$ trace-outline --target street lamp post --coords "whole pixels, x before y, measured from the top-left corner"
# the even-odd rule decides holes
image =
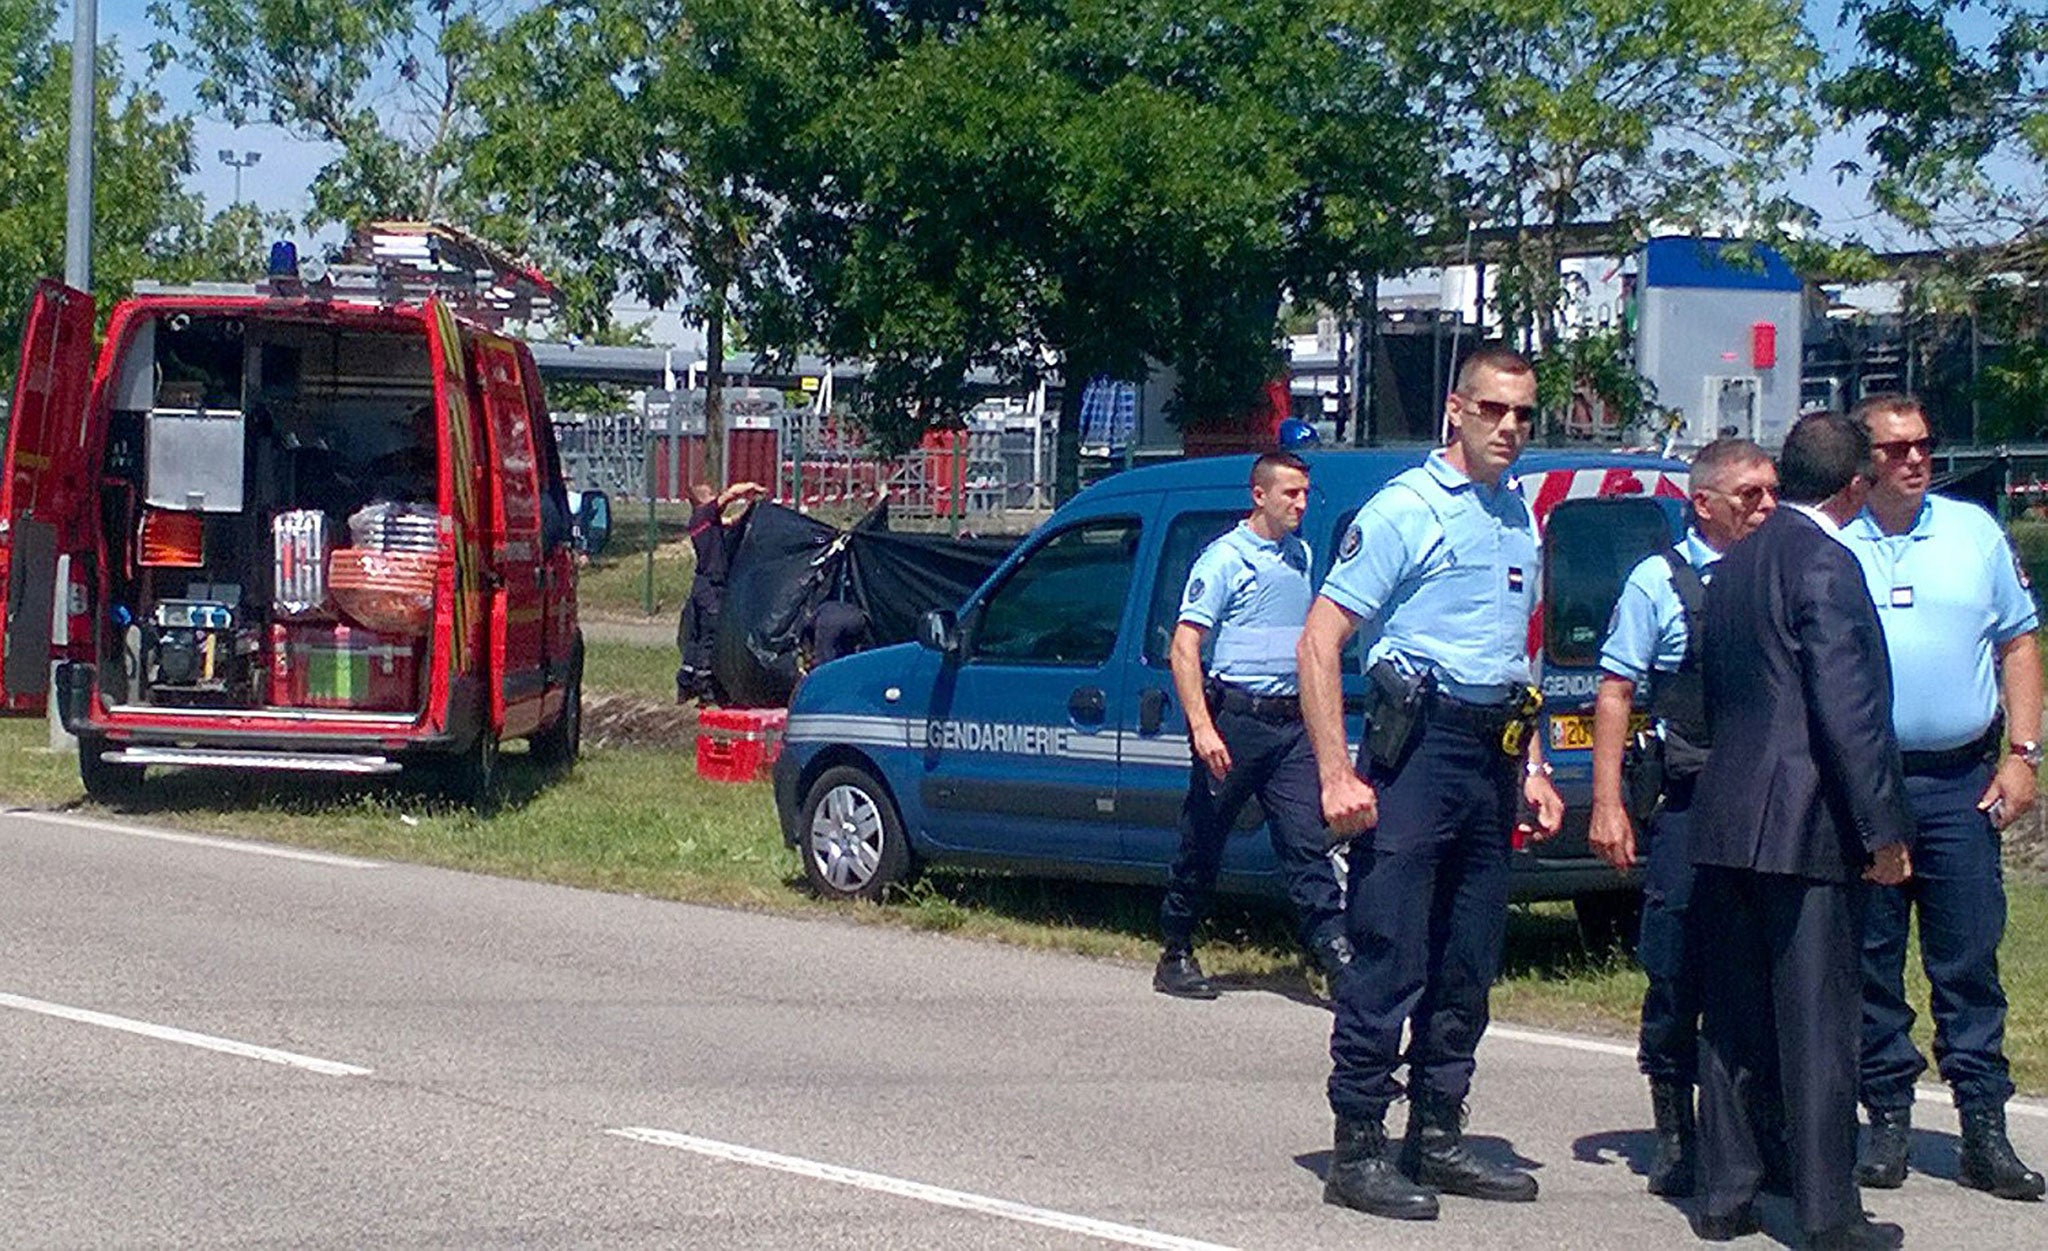
[[[242,197],[242,174],[245,169],[260,163],[262,153],[252,150],[239,153],[231,149],[220,149],[217,154],[221,162],[234,169],[234,194],[233,205],[240,205]]]

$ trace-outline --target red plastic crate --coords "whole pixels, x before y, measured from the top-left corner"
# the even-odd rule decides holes
[[[390,635],[339,623],[273,622],[271,629],[271,703],[281,706],[379,711],[410,711],[418,707],[419,639]]]
[[[766,778],[781,749],[788,712],[784,709],[739,709],[713,708],[700,711],[696,744],[696,770],[699,776],[713,781],[744,782]]]

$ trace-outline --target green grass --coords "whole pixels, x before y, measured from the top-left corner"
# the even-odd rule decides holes
[[[674,647],[654,647],[602,640],[587,640],[585,655],[585,687],[592,692],[638,695],[665,703],[674,698],[677,653]]]
[[[645,501],[617,501],[613,513],[613,532],[604,552],[579,570],[579,610],[598,617],[640,618],[649,615],[646,607],[648,552],[653,551],[653,616],[675,618],[688,591],[695,566],[687,531],[688,508],[680,504],[658,503],[655,507],[655,525],[650,532]]]
[[[506,801],[488,818],[390,783],[254,774],[225,785],[217,772],[156,772],[139,801],[116,814],[162,824],[354,854],[677,900],[797,915],[832,915],[1132,962],[1132,993],[1145,993],[1145,966],[1157,951],[1157,890],[962,871],[931,872],[885,904],[850,908],[820,903],[804,890],[796,856],[783,846],[765,784],[729,785],[699,780],[685,754],[637,749],[595,749],[565,778],[547,776],[515,748],[505,755]],[[1540,904],[1511,910],[1504,973],[1493,1000],[1499,1018],[1632,1038],[1644,982],[1641,972],[1622,955],[1593,956],[1581,946],[1568,904]],[[2012,1006],[2006,1041],[2016,1082],[2025,1093],[2048,1093],[2048,883],[2018,876],[2008,882],[2011,912],[2001,965]],[[1278,908],[1226,904],[1212,921],[1202,951],[1205,965],[1225,983],[1307,998],[1312,985]],[[52,755],[40,720],[0,720],[0,803],[101,812],[81,796],[74,757]],[[656,649],[597,645],[590,651],[591,683],[616,687],[671,674],[645,669]],[[1911,993],[1924,1006],[1927,989],[1914,971]],[[1930,1031],[1924,1018],[1916,1030],[1925,1049]]]

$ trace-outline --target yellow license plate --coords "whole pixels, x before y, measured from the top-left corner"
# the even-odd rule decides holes
[[[1589,714],[1560,714],[1549,717],[1548,743],[1550,751],[1589,750],[1593,744],[1594,717]],[[1647,727],[1649,719],[1647,714],[1638,713],[1631,715],[1630,732],[1633,736]]]

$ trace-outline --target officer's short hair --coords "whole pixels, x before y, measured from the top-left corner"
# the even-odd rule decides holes
[[[1280,469],[1292,469],[1307,476],[1310,472],[1307,462],[1301,457],[1291,452],[1281,451],[1269,451],[1258,456],[1253,463],[1250,476],[1250,485],[1254,487],[1269,486]]]
[[[1918,416],[1931,427],[1931,421],[1922,402],[1917,396],[1903,392],[1883,392],[1866,396],[1850,410],[1849,417],[1867,431],[1877,417],[1887,414],[1909,415]]]
[[[1528,359],[1519,352],[1502,345],[1482,345],[1463,361],[1456,375],[1455,390],[1462,393],[1472,384],[1478,371],[1483,369],[1506,375],[1515,376],[1533,374],[1533,367]]]
[[[1714,487],[1738,469],[1769,460],[1768,454],[1751,439],[1737,437],[1723,437],[1708,443],[1693,458],[1690,470],[1690,482],[1695,487]]]
[[[1781,498],[1792,503],[1819,504],[1840,492],[1859,474],[1866,470],[1870,456],[1868,432],[1861,422],[1833,413],[1817,413],[1798,419],[1786,437],[1779,465]]]

